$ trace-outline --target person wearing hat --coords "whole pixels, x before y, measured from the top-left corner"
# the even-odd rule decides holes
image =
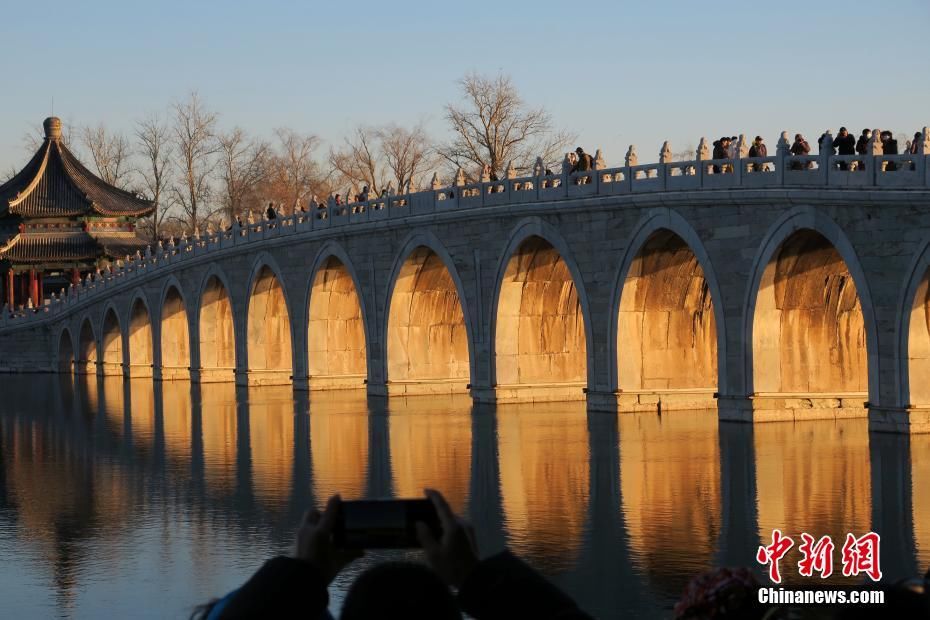
[[[767,146],[765,145],[761,136],[756,136],[749,150],[749,158],[760,158],[767,157]],[[765,163],[752,163],[752,169],[757,172],[765,170]]]

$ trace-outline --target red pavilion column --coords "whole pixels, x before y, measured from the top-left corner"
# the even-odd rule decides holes
[[[15,297],[15,291],[14,272],[12,268],[10,268],[6,275],[6,301],[10,310],[12,311],[14,307]]]
[[[29,274],[29,296],[33,303],[33,307],[38,308],[39,306],[39,302],[38,283],[35,269],[30,269]]]
[[[79,285],[81,280],[81,275],[79,270],[77,267],[73,267],[71,275],[71,283],[75,285]]]

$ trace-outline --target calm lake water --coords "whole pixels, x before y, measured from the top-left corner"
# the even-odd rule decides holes
[[[689,576],[717,565],[751,565],[759,542],[769,543],[773,527],[795,536],[803,531],[844,540],[846,532],[882,534],[882,567],[888,579],[912,575],[930,563],[930,436],[869,435],[866,420],[751,425],[718,423],[715,411],[624,415],[587,414],[582,403],[477,408],[466,398],[431,398],[369,403],[363,394],[348,392],[294,396],[289,388],[236,389],[232,386],[82,378],[73,383],[50,375],[0,377],[0,595],[6,617],[184,617],[196,605],[241,584],[267,557],[290,550],[298,516],[337,491],[345,498],[418,496],[425,485],[436,487],[474,522],[483,553],[509,546],[561,586],[597,617],[667,617]],[[353,575],[387,552],[359,561],[332,586],[334,610]],[[781,563],[789,582],[800,582],[794,560]]]

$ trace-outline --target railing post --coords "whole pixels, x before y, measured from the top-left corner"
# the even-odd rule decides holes
[[[786,166],[787,159],[790,153],[789,135],[787,131],[783,131],[777,144],[775,165],[776,183],[779,186],[784,185],[784,173]]]
[[[819,161],[818,165],[820,166],[823,185],[829,185],[829,181],[831,161],[833,153],[833,137],[829,130],[822,135],[820,142],[818,151]]]

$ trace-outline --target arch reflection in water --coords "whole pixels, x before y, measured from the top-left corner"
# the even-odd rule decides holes
[[[129,380],[129,410],[130,422],[135,448],[147,453],[152,450],[156,432],[155,407],[155,399],[152,380],[147,378]]]
[[[369,422],[367,398],[365,390],[343,390],[338,392],[313,392],[310,398],[310,456],[313,485],[313,495],[318,505],[324,502],[329,496],[338,493],[346,500],[360,499],[365,495],[369,461]]]
[[[158,414],[161,413],[161,422],[163,430],[166,456],[174,462],[187,463],[190,457],[192,441],[192,412],[191,385],[189,381],[178,380],[160,383],[161,405],[160,412],[156,403],[156,416],[155,423],[157,432]]]
[[[621,415],[619,419],[620,484],[623,519],[629,536],[633,562],[658,588],[670,596],[678,596],[690,576],[707,570],[713,566],[715,548],[721,527],[720,456],[716,415],[715,411],[678,411],[660,415],[649,413]]]
[[[757,425],[754,430],[757,484],[759,537],[763,544],[770,544],[773,529],[777,528],[794,537],[805,531],[817,538],[829,534],[837,547],[837,554],[848,531],[860,536],[870,530],[872,525],[869,436],[867,419],[842,419],[836,421],[814,420],[800,424],[771,423]],[[789,580],[797,580],[797,562],[781,562],[782,575]],[[841,572],[835,571],[832,580],[843,580]],[[834,566],[839,566],[839,555],[835,555]]]
[[[254,386],[248,389],[248,427],[251,460],[252,484],[257,500],[268,506],[279,506],[286,502],[291,489],[295,443],[293,397],[291,386]]]
[[[236,484],[236,453],[238,437],[238,429],[236,415],[236,387],[231,383],[207,383],[200,386],[200,427],[202,439],[205,483],[209,490],[224,493],[232,492]]]
[[[582,402],[539,405],[509,405],[498,409],[499,467],[504,520],[510,547],[549,574],[570,568],[578,559],[587,512],[589,497],[590,450],[585,406]]]
[[[471,469],[472,438],[471,399],[465,396],[443,398],[429,398],[392,399],[389,405],[389,434],[393,489],[396,497],[422,497],[424,488],[433,488],[441,491],[457,513],[464,514],[467,506]]]

